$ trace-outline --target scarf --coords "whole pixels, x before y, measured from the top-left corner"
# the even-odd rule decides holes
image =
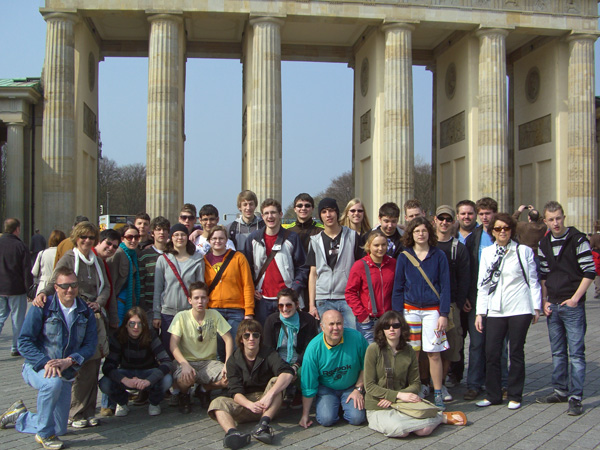
[[[88,266],[94,265],[96,269],[98,277],[96,281],[97,286],[97,290],[96,297],[99,296],[104,287],[104,277],[101,268],[94,252],[90,252],[90,256],[88,260],[76,247],[72,249],[75,257],[74,260],[74,272],[78,277],[79,267],[80,261],[82,261]]]
[[[110,270],[106,261],[100,258],[98,258],[98,255],[95,248],[92,249],[97,258],[99,259],[103,262],[105,269],[105,271],[110,288],[110,293],[108,301],[107,301],[105,309],[108,311],[110,307],[110,303],[113,296],[113,289],[112,278],[110,272]]]
[[[286,362],[291,363],[294,353],[294,345],[300,326],[300,321],[298,311],[292,317],[288,319],[284,318],[281,313],[279,318],[281,319],[282,325],[279,335],[277,344],[277,348],[280,348],[286,335],[288,336],[287,343],[287,353]],[[290,331],[286,333],[286,329]]]
[[[508,244],[505,248],[496,244],[496,251],[493,262],[488,268],[485,276],[481,284],[482,287],[489,284],[488,295],[492,295],[495,291],[500,277],[503,259],[508,249]]]
[[[121,325],[123,318],[128,310],[133,306],[133,295],[135,294],[136,303],[139,304],[140,298],[140,287],[139,268],[137,254],[135,249],[129,249],[122,241],[119,246],[125,253],[129,261],[129,271],[126,283],[118,294],[119,300],[117,305],[118,309],[119,325]],[[134,272],[133,267],[135,264],[135,281],[134,278]]]

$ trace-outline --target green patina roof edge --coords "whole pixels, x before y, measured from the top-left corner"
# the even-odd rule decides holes
[[[41,84],[41,78],[37,77],[27,77],[25,78],[0,78],[0,88],[33,88],[40,92],[42,91]]]

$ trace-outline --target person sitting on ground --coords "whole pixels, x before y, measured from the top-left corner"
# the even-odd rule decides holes
[[[430,403],[425,403],[418,394],[420,390],[420,377],[416,353],[408,343],[410,332],[409,327],[402,314],[396,311],[388,311],[378,321],[375,327],[375,341],[367,349],[365,357],[364,379],[366,392],[365,405],[370,428],[387,436],[399,438],[406,437],[412,432],[418,436],[428,436],[441,423],[463,426],[468,422],[463,412],[440,412],[438,408]]]
[[[105,361],[102,368],[104,376],[99,383],[100,390],[117,403],[115,416],[126,416],[130,410],[128,406],[128,389],[134,389],[148,392],[149,402],[149,415],[154,416],[161,414],[160,404],[165,393],[171,386],[173,364],[159,339],[149,325],[146,314],[141,307],[135,306],[125,313],[121,325],[115,335],[111,336],[109,342],[110,352]]]
[[[236,337],[237,349],[227,363],[227,373],[229,381],[228,390],[229,397],[221,396],[211,402],[208,411],[209,416],[218,422],[226,433],[223,442],[224,448],[239,449],[250,443],[250,435],[241,433],[236,427],[236,423],[259,421],[252,433],[253,438],[267,444],[272,444],[274,432],[270,423],[280,408],[283,400],[283,392],[292,381],[294,372],[290,365],[281,359],[277,352],[262,345],[262,327],[256,320],[246,319],[240,323]]]
[[[225,365],[221,362],[216,360],[217,352],[217,332],[225,343],[226,362],[233,352],[233,340],[230,333],[231,327],[220,313],[215,310],[207,309],[209,299],[208,294],[208,288],[204,282],[194,282],[189,287],[188,291],[190,296],[188,300],[192,308],[176,314],[168,330],[171,335],[171,351],[178,365],[174,375],[175,382],[174,387],[179,390],[179,406],[181,413],[186,414],[191,412],[190,388],[197,382],[196,394],[200,398],[203,407],[208,406],[210,397],[208,391],[215,389],[221,389],[227,387],[227,374]]]

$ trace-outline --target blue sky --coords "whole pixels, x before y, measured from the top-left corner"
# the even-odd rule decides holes
[[[318,193],[327,187],[331,180],[352,167],[351,153],[353,71],[344,64],[325,63],[282,62],[283,144],[283,203],[286,207],[298,192]],[[222,215],[237,212],[235,200],[241,188],[241,168],[242,66],[239,60],[189,59],[186,68],[186,124],[184,201],[200,205],[213,202]],[[148,67],[146,58],[113,58],[106,58],[99,66],[99,123],[103,146],[103,155],[121,164],[146,162],[146,131]],[[3,44],[0,51],[0,78],[40,76],[44,58],[46,25],[38,9],[44,2],[40,0],[0,0],[0,40]],[[413,71],[413,88],[418,97],[414,103],[415,154],[429,163],[431,156],[431,73],[416,65]],[[596,93],[600,71],[596,60]]]

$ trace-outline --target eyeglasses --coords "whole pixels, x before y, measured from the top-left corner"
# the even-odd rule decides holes
[[[95,236],[81,236],[78,238],[84,241],[87,240],[95,240]]]
[[[74,289],[78,287],[78,282],[74,282],[72,283],[68,283],[56,284],[58,287],[64,290],[66,290],[70,288]]]
[[[505,227],[495,227],[494,226],[493,231],[498,232],[503,232],[501,231],[507,232],[511,230],[511,228],[507,226],[503,226]]]
[[[199,342],[203,342],[203,331],[201,326],[198,326],[197,330],[199,333],[198,340]]]
[[[260,338],[261,334],[259,332],[255,332],[249,333],[251,332],[247,332],[242,334],[242,336],[244,340],[249,340],[250,338],[251,337],[256,340]]]
[[[302,208],[306,208],[306,209],[314,207],[309,203],[299,203],[295,205],[295,208],[301,209]]]
[[[445,222],[452,223],[453,221],[454,220],[450,217],[446,216],[437,216],[437,220],[441,222]]]
[[[362,209],[350,209],[349,212],[354,214],[357,213],[362,213],[365,211]]]
[[[286,309],[292,309],[294,305],[293,303],[287,304],[283,304],[279,303],[278,306],[279,310],[282,311]]]
[[[139,240],[140,239],[140,235],[124,235],[123,238],[129,241],[135,240]]]
[[[399,323],[389,323],[385,325],[382,326],[383,330],[388,330],[391,328],[392,328],[396,330],[401,328],[401,323],[397,322]]]
[[[195,216],[191,215],[180,215],[179,218],[183,221],[190,221],[195,220]]]
[[[141,328],[142,326],[142,322],[130,321],[129,320],[128,324],[127,324],[129,328],[133,328],[132,329],[137,327]]]

